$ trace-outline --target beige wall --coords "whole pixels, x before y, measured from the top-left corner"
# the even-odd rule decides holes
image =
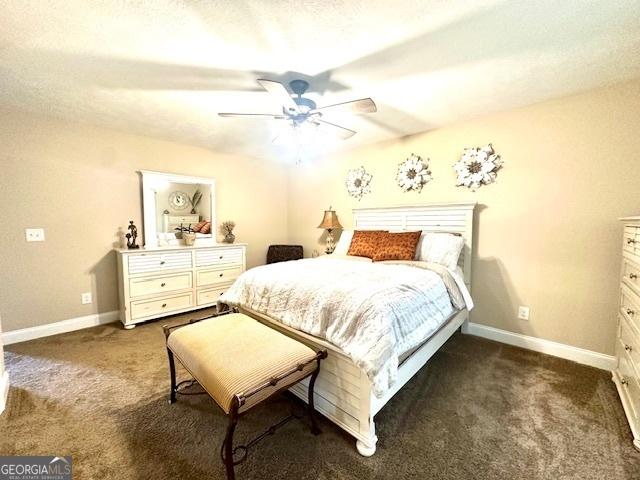
[[[217,178],[217,220],[235,219],[238,241],[249,243],[249,266],[263,263],[268,244],[287,241],[304,244],[307,256],[323,247],[321,231],[316,229],[324,209],[333,203],[345,227],[351,225],[351,208],[463,200],[478,201],[477,241],[473,265],[473,292],[477,305],[471,318],[476,322],[609,354],[613,353],[621,236],[618,216],[640,213],[639,175],[640,127],[640,80],[479,119],[396,141],[353,150],[285,171],[271,162],[217,154],[208,150],[39,117],[11,110],[0,110],[0,221],[4,228],[0,240],[0,306],[5,332],[117,308],[115,255],[110,251],[118,241],[117,231],[131,218],[141,225],[140,183],[136,170],[147,169]],[[454,186],[453,164],[464,146],[480,145],[491,141],[506,162],[497,182],[474,193]],[[434,180],[420,193],[403,193],[395,184],[396,165],[412,152],[430,158]],[[373,175],[373,193],[358,201],[349,198],[343,183],[347,169],[363,164]],[[24,228],[45,227],[46,243],[25,243]],[[515,318],[518,304],[532,307],[529,323]],[[94,305],[80,305],[80,294],[93,291]]]
[[[0,110],[0,223],[2,230],[0,237],[0,306],[5,332],[95,313],[117,310],[116,258],[111,248],[118,243],[118,228],[125,229],[130,218],[141,227],[141,191],[138,170],[145,169],[216,178],[218,220],[235,219],[237,242],[248,242],[248,266],[264,263],[268,244],[283,242],[287,238],[286,209],[286,175],[283,169],[271,163],[219,154],[203,149],[40,117],[11,110]],[[45,243],[25,243],[24,229],[28,227],[44,227],[46,236]],[[93,291],[93,305],[81,305],[80,294]]]
[[[473,295],[477,305],[471,317],[474,322],[609,354],[613,354],[616,319],[617,289],[621,249],[621,227],[616,218],[625,215],[640,214],[640,80],[500,114],[493,115],[392,142],[354,150],[317,161],[305,168],[292,168],[289,173],[289,229],[291,242],[304,244],[307,256],[315,249],[322,251],[321,231],[317,229],[323,210],[332,203],[345,227],[351,225],[351,208],[449,201],[474,200],[478,202],[477,243],[473,263]],[[496,184],[484,187],[475,193],[456,186],[452,166],[464,147],[482,145],[490,141],[506,162]],[[396,165],[412,152],[430,158],[434,180],[420,193],[404,193],[395,185]],[[373,176],[371,194],[358,201],[348,197],[344,183],[347,170],[363,164]],[[517,320],[518,305],[531,306],[530,322]]]

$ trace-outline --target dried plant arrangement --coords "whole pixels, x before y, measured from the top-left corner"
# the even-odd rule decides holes
[[[223,221],[220,227],[220,230],[224,237],[223,241],[226,243],[233,243],[235,240],[235,235],[233,234],[233,230],[236,225],[234,221]]]
[[[194,214],[196,213],[196,208],[202,199],[202,194],[198,188],[190,199],[189,200],[192,206],[191,213]]]

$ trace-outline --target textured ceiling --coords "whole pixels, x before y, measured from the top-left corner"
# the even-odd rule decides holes
[[[303,155],[316,156],[328,151],[408,135],[488,112],[503,110],[640,76],[640,0],[529,0],[523,1],[393,0],[327,0],[199,1],[156,0],[148,2],[65,0],[15,0],[4,2],[0,25],[0,103],[80,122],[204,146],[214,150],[287,160],[298,156],[294,148],[270,143],[277,130],[270,121],[218,118],[219,111],[279,113],[278,105],[254,81],[260,77],[286,81],[296,77],[310,80],[312,95],[320,106],[370,95],[378,104],[378,113],[361,117],[326,118],[359,132],[350,140],[308,145]]]

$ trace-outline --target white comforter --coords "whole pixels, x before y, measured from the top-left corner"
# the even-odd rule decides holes
[[[321,259],[309,259],[272,264],[254,268],[244,272],[221,298],[221,302],[233,306],[248,308],[296,329],[327,340],[341,349],[366,373],[372,382],[375,395],[380,396],[395,382],[400,355],[418,346],[432,335],[456,311],[441,275],[430,268],[406,265],[371,263],[325,257]],[[447,281],[450,289],[456,284]]]

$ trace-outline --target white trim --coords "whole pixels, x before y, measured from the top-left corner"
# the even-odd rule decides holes
[[[540,338],[529,336],[475,323],[469,322],[463,330],[463,332],[503,343],[550,355],[573,361],[582,364],[605,370],[613,370],[616,366],[616,358],[612,356]]]
[[[4,345],[8,345],[35,339],[96,326],[119,321],[120,317],[119,311],[112,311],[101,313],[78,317],[44,325],[4,332],[2,334],[2,341]]]
[[[6,370],[0,378],[0,414],[2,414],[6,407],[9,389],[9,376]],[[1,354],[1,348],[0,351]]]

